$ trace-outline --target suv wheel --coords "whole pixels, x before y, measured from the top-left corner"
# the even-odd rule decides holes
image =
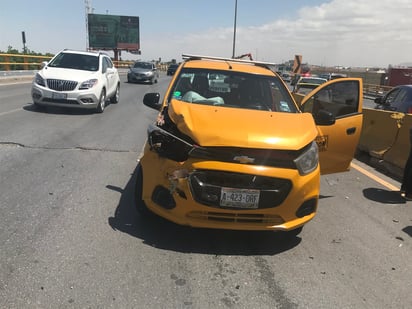
[[[120,88],[120,87],[118,84],[115,92],[115,93],[110,99],[110,103],[111,103],[115,104],[119,102]]]
[[[106,93],[105,89],[102,89],[102,90],[99,101],[98,105],[96,109],[97,112],[99,113],[103,113],[104,109],[105,109],[106,101]]]
[[[138,212],[141,216],[152,216],[154,215],[147,207],[145,203],[142,199],[143,183],[143,175],[142,168],[140,162],[139,163],[136,170],[135,195],[134,193],[135,201],[135,205]]]

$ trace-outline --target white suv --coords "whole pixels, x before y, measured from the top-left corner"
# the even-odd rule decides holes
[[[67,50],[63,50],[52,58],[50,62],[44,64],[43,68],[36,74],[33,81],[31,94],[35,107],[51,106],[72,107],[94,109],[99,113],[103,112],[109,98],[111,103],[118,103],[120,91],[120,80],[118,72],[109,56],[96,52],[90,52]]]

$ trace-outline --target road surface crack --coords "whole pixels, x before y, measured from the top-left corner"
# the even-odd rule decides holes
[[[96,147],[77,146],[73,147],[64,147],[42,146],[38,146],[28,145],[20,143],[14,142],[0,142],[1,147],[2,146],[10,146],[26,148],[30,149],[49,150],[70,150],[91,151],[105,152],[122,153],[129,153],[136,152],[131,150],[113,149],[104,148]]]

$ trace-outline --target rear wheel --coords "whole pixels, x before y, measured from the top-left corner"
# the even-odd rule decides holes
[[[98,106],[96,107],[96,111],[99,113],[103,113],[104,110],[106,105],[106,93],[105,89],[102,89],[102,90],[99,100]]]

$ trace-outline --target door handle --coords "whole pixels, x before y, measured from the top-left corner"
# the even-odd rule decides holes
[[[356,127],[351,127],[353,128],[348,128],[346,131],[348,136],[349,135],[353,135],[356,131]]]

